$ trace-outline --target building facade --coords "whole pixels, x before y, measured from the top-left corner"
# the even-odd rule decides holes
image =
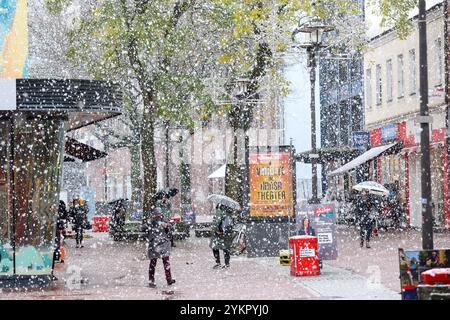
[[[344,199],[348,194],[352,181],[357,181],[356,174],[331,177],[327,174],[347,161],[350,155],[345,151],[353,148],[353,133],[362,131],[364,126],[364,103],[363,54],[349,47],[346,41],[340,41],[339,31],[329,32],[328,38],[332,43],[337,42],[332,47],[339,52],[320,56],[319,61],[320,111],[321,146],[323,150],[333,151],[334,156],[327,159],[322,166],[322,190],[330,197]],[[364,23],[364,0],[357,0],[361,13],[353,18],[360,23]]]
[[[417,120],[420,110],[419,83],[419,37],[416,16],[413,20],[413,28],[405,40],[400,40],[394,30],[388,30],[372,38],[364,58],[365,100],[365,127],[370,133],[371,148],[395,143],[397,147],[391,151],[383,153],[369,163],[370,179],[381,183],[396,193],[405,210],[407,225],[414,227],[420,227],[422,223],[421,186],[420,124]],[[432,208],[435,227],[450,228],[450,220],[447,137],[447,105],[448,80],[446,75],[448,51],[445,17],[446,6],[441,3],[428,9],[427,16],[428,77],[429,89],[429,108],[432,119],[430,126],[430,138],[432,193]]]

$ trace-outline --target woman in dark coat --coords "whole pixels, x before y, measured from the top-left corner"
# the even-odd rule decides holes
[[[167,284],[171,285],[175,283],[175,279],[172,279],[169,259],[171,247],[170,232],[171,225],[169,223],[162,221],[163,214],[157,207],[152,215],[152,218],[148,230],[148,256],[150,260],[149,269],[149,285],[152,289],[156,287],[154,275],[155,275],[155,268],[157,263],[157,259],[161,258],[163,262]]]
[[[302,220],[302,225],[300,229],[298,230],[297,234],[300,235],[306,235],[315,236],[315,231],[310,224],[309,218],[308,217],[304,217]]]
[[[220,204],[217,204],[215,214],[213,218],[212,229],[212,233],[210,243],[210,248],[212,249],[216,262],[213,268],[217,269],[221,267],[220,258],[220,250],[223,250],[224,254],[225,265],[222,267],[227,269],[230,265],[230,251],[232,246],[233,240],[233,224],[232,209]]]

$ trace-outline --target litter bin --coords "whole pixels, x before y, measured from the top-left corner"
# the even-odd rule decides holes
[[[315,276],[320,275],[319,261],[318,256],[318,238],[314,236],[303,236],[298,236],[290,237],[289,240],[291,271],[291,276]]]

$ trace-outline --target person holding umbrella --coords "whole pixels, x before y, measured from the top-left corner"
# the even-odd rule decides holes
[[[156,207],[160,210],[163,215],[163,220],[168,223],[171,220],[172,216],[172,210],[170,202],[170,198],[175,196],[178,192],[178,189],[172,188],[173,189],[169,189],[162,191],[160,191],[157,197],[158,199],[156,202]],[[171,247],[175,247],[173,234],[171,231],[170,236]]]
[[[234,220],[232,215],[233,213],[233,209],[223,204],[218,203],[216,206],[215,214],[213,218],[212,229],[212,233],[210,243],[210,248],[212,249],[216,264],[213,267],[213,269],[223,268],[223,269],[231,267],[230,266],[231,249],[233,240],[233,230]],[[220,250],[224,251],[223,252],[225,265],[223,266],[221,265],[220,256]]]
[[[233,216],[234,210],[241,210],[239,203],[224,195],[213,194],[208,196],[208,200],[217,203],[212,225],[212,233],[210,243],[210,247],[212,250],[216,263],[213,267],[213,269],[224,268],[230,268],[230,254],[233,241],[233,231],[234,221]],[[220,250],[223,250],[224,254],[225,265],[222,268],[220,261]]]
[[[364,247],[364,241],[366,241],[366,248],[370,248],[370,241],[373,229],[373,227],[377,210],[375,204],[370,201],[369,194],[368,190],[364,190],[360,199],[358,203],[357,209],[359,221],[360,233],[360,247]]]
[[[171,249],[170,240],[170,233],[171,225],[163,220],[162,221],[163,215],[160,209],[156,208],[152,214],[152,215],[148,230],[148,256],[150,260],[149,267],[149,287],[154,288],[156,287],[155,280],[155,270],[157,262],[157,259],[161,258],[163,262],[167,284],[170,286],[176,282],[172,277],[169,259]]]

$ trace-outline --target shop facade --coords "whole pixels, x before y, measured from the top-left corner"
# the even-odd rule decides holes
[[[10,280],[17,281],[37,282],[51,280],[53,272],[53,261],[56,221],[58,210],[64,151],[66,143],[65,132],[120,114],[122,99],[121,93],[117,85],[101,81],[71,80],[14,79],[0,81],[3,96],[10,96],[0,102],[0,284],[14,285]]]
[[[405,210],[407,226],[420,228],[422,224],[421,181],[420,128],[414,119],[408,119],[397,123],[390,123],[370,130],[372,148],[390,143],[397,143],[393,151],[384,153],[370,162],[369,169],[369,175],[371,180],[379,182],[393,192]],[[448,174],[448,157],[446,137],[445,118],[445,113],[435,113],[433,117],[433,123],[431,131],[430,153],[431,159],[432,203],[432,211],[435,227],[450,229],[450,212],[448,188],[449,183]]]

